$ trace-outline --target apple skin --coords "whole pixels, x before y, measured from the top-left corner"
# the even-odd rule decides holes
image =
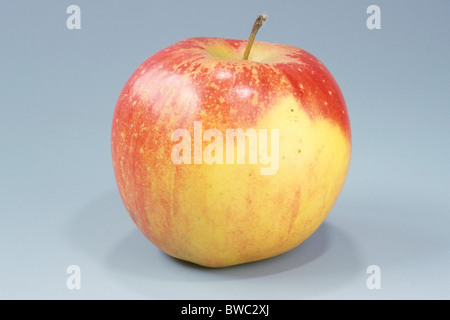
[[[119,96],[113,116],[111,140],[112,161],[118,188],[126,210],[141,232],[157,247],[170,256],[208,267],[225,267],[273,257],[293,249],[305,240],[320,226],[331,210],[343,187],[349,167],[351,152],[351,136],[350,123],[344,98],[338,85],[328,69],[314,56],[303,50],[292,46],[255,41],[248,60],[242,59],[247,41],[217,38],[198,37],[180,41],[156,53],[141,64],[129,78]],[[214,128],[221,130],[240,128],[244,130],[251,128],[279,129],[279,171],[273,175],[260,175],[261,164],[174,164],[171,160],[171,152],[175,143],[170,139],[175,129],[184,128],[193,134],[193,121],[202,121],[203,129]]]

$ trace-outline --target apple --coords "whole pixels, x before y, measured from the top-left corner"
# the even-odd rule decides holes
[[[259,16],[248,40],[201,37],[182,40],[154,54],[139,66],[127,81],[118,98],[112,121],[111,142],[112,162],[119,192],[127,212],[142,233],[156,246],[170,256],[206,267],[219,268],[270,258],[291,250],[308,238],[322,224],[334,205],[343,187],[348,172],[351,153],[351,134],[349,118],[343,94],[329,70],[313,55],[297,47],[254,40],[257,30],[266,18]]]

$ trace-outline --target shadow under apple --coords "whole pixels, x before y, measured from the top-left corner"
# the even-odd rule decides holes
[[[136,227],[126,212],[117,191],[111,191],[96,199],[77,215],[68,227],[67,233],[68,239],[79,250],[102,265],[113,280],[144,295],[154,295],[154,282],[179,283],[197,283],[249,280],[263,278],[271,279],[268,283],[277,278],[282,280],[277,282],[280,287],[297,285],[308,289],[310,294],[312,286],[315,293],[345,284],[361,269],[358,262],[358,255],[353,244],[347,235],[334,225],[325,221],[313,235],[293,250],[269,259],[218,269],[208,268],[173,258],[165,254],[147,240]],[[283,274],[289,274],[289,281]]]
[[[298,268],[320,257],[329,248],[329,240],[328,236],[330,232],[336,232],[335,227],[324,223],[314,234],[303,243],[292,250],[280,255],[270,258],[262,260],[223,268],[211,268],[205,267],[186,261],[174,258],[164,253],[155,247],[137,230],[130,232],[108,256],[108,263],[113,267],[126,272],[145,277],[154,277],[173,281],[180,280],[186,280],[186,275],[180,273],[181,269],[190,273],[189,280],[207,281],[211,281],[237,279],[244,279],[267,276],[288,271],[292,269]]]

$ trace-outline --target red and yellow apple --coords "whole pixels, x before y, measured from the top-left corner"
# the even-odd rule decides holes
[[[269,258],[291,250],[310,236],[326,218],[339,196],[348,172],[351,152],[351,130],[344,98],[338,85],[330,72],[315,56],[294,46],[255,41],[247,59],[242,59],[248,41],[206,37],[185,39],[156,53],[140,65],[126,83],[118,99],[113,118],[111,142],[113,166],[119,191],[125,207],[138,228],[151,242],[168,255],[208,267],[224,267]],[[179,143],[172,138],[177,129],[186,129],[194,138],[194,123],[201,123],[203,132],[213,128],[225,133],[227,129],[258,129],[278,130],[278,169],[272,174],[260,174],[265,163],[249,163],[247,154],[245,163],[227,163],[223,151],[223,161],[195,162],[193,153],[182,156],[192,160],[176,164],[172,158],[173,149]],[[192,150],[204,150],[210,143],[205,139],[191,139]]]

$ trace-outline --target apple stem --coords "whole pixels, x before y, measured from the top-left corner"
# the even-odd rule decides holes
[[[243,58],[244,60],[248,60],[248,59],[250,52],[252,46],[257,33],[261,26],[263,25],[267,18],[267,15],[263,14],[260,14],[256,19],[253,25],[253,26],[249,39],[248,39],[246,48],[244,54]]]

